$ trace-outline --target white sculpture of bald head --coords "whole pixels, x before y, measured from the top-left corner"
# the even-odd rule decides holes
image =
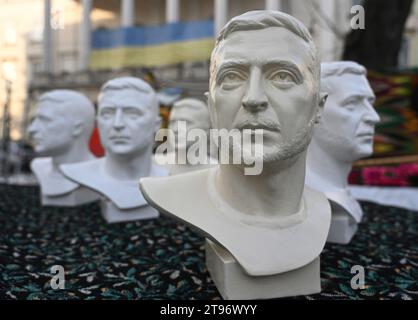
[[[373,152],[373,138],[375,125],[381,120],[373,107],[375,96],[366,77],[367,72],[365,68],[356,62],[346,61],[340,61],[336,62],[327,62],[321,64],[321,86],[322,90],[329,93],[322,117],[322,120],[315,130],[313,140],[320,148],[324,149],[336,159],[340,162],[351,163],[362,158],[370,156]]]
[[[155,93],[151,86],[144,81],[139,79],[129,77],[113,79],[104,84],[99,95],[98,100],[99,107],[97,120],[102,144],[106,151],[106,155],[111,159],[117,159],[125,161],[131,158],[135,158],[145,153],[149,154],[153,147],[155,131],[159,129],[161,121],[159,117],[159,107],[157,98]],[[135,177],[129,176],[130,180]],[[121,175],[119,178],[124,179]]]
[[[203,101],[193,98],[184,98],[175,102],[172,107],[169,118],[168,129],[172,134],[168,135],[168,148],[166,155],[157,150],[155,157],[157,163],[165,166],[169,171],[171,175],[207,168],[216,163],[215,159],[211,158],[210,153],[210,142],[208,138],[206,149],[207,153],[204,163],[193,164],[188,161],[187,155],[190,149],[197,140],[187,139],[189,133],[197,129],[206,134],[206,137],[209,137],[209,130],[211,126],[209,112],[207,106]]]
[[[209,131],[210,127],[210,120],[208,108],[204,102],[200,100],[192,98],[185,98],[175,102],[171,110],[169,120],[168,128],[173,131],[176,136],[178,135],[178,127],[177,125],[178,121],[183,121],[187,124],[187,129],[189,130],[197,128],[202,130]],[[177,151],[180,149],[187,150],[193,142],[191,141],[186,141],[187,143],[183,145],[183,141],[170,141],[172,148]]]
[[[349,214],[357,223],[361,221],[362,211],[358,203],[349,193],[347,187],[347,179],[353,162],[360,159],[371,155],[373,151],[373,140],[375,124],[381,120],[373,107],[375,97],[366,77],[366,69],[358,63],[347,61],[321,63],[321,90],[328,93],[327,99],[321,121],[314,131],[312,142],[309,148],[307,166],[307,185],[325,193],[332,202],[333,212],[342,210]]]
[[[308,264],[316,259],[324,246],[329,227],[330,215],[328,202],[323,195],[304,186],[306,150],[310,140],[314,124],[318,121],[325,98],[319,91],[320,67],[316,50],[309,32],[303,24],[289,15],[275,11],[251,11],[234,18],[226,24],[218,36],[211,58],[208,104],[213,129],[263,130],[262,154],[263,170],[260,175],[245,175],[246,164],[221,164],[216,168],[160,179],[141,179],[141,188],[151,204],[163,212],[171,214],[202,231],[205,235],[228,250],[249,275],[256,276],[276,274],[290,271]],[[231,145],[231,149],[244,147],[240,145]],[[249,148],[254,148],[254,142],[250,140]]]
[[[89,142],[94,126],[94,120],[95,112],[94,107],[90,100],[82,94],[71,90],[52,90],[40,96],[34,118],[28,129],[28,133],[33,141],[36,153],[45,158],[37,158],[31,163],[31,167],[40,182],[43,204],[71,205],[70,194],[78,189],[79,185],[66,179],[57,168],[62,164],[79,162],[89,160],[94,158],[89,149]],[[79,201],[73,199],[74,206]],[[85,201],[91,199],[89,195]],[[97,195],[92,198],[97,199]]]
[[[94,127],[94,121],[95,113],[93,104],[83,95],[77,92],[69,90],[55,90],[46,93],[40,96],[34,119],[28,129],[29,134],[34,142],[35,150],[38,154],[54,158],[54,160],[62,163],[75,162],[90,159],[91,155],[88,148],[88,144]]]
[[[116,222],[135,219],[135,214],[123,214],[118,211],[123,210],[138,210],[142,208],[149,212],[146,202],[138,193],[137,181],[142,177],[166,175],[166,170],[152,163],[152,151],[155,133],[160,127],[159,107],[157,97],[151,86],[141,79],[130,77],[122,77],[110,80],[102,86],[98,99],[98,109],[97,122],[101,141],[106,153],[104,158],[75,165],[65,165],[60,167],[67,177],[102,194],[112,207],[113,212],[117,212]],[[153,212],[149,217],[156,217],[158,213]]]

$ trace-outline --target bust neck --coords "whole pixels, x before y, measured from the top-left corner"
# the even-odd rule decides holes
[[[93,154],[90,151],[86,142],[81,140],[77,140],[71,145],[70,149],[66,152],[60,155],[52,156],[52,161],[53,171],[60,172],[59,167],[61,164],[65,164],[81,162],[90,160],[95,158]]]
[[[193,166],[196,164],[191,164],[189,160],[188,153],[192,146],[195,147],[198,142],[195,141],[194,143],[188,146],[183,148],[179,148],[174,145],[170,141],[170,145],[167,154],[174,158],[175,164],[181,166]],[[212,152],[211,148],[210,139],[208,139],[208,141],[204,144],[200,144],[199,142],[199,147],[201,147],[205,146],[207,152],[202,155],[201,156],[199,152],[199,157],[197,157],[199,160],[204,157],[204,162],[199,164],[205,165],[206,164],[210,164],[211,158],[211,152]],[[194,151],[192,154],[195,155]],[[207,133],[208,137],[209,133]]]
[[[151,173],[152,157],[152,144],[140,152],[132,155],[122,154],[121,155],[107,152],[105,158],[104,168],[107,174],[114,178],[118,180],[132,180],[139,181],[140,178],[149,176],[150,171]]]
[[[240,166],[230,165],[220,165],[220,167],[215,182],[216,188],[223,199],[227,203],[233,208],[245,215],[249,216],[253,215],[263,218],[287,217],[296,214],[300,211],[304,185],[305,168],[306,150],[304,152],[290,159],[270,164],[264,164],[262,173],[259,175],[244,175],[244,168]]]
[[[352,161],[342,161],[335,158],[330,152],[326,152],[313,138],[312,140],[308,150],[307,161],[307,184],[316,189],[323,192],[328,192],[345,190],[348,185],[347,179],[352,167]]]

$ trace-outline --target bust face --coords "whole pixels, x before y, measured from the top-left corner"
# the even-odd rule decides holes
[[[65,101],[63,102],[46,99],[40,101],[35,115],[34,119],[28,129],[28,131],[34,144],[35,151],[40,154],[52,157],[65,154],[74,142],[76,138],[73,133],[74,127],[74,122],[71,117],[66,111]]]
[[[156,121],[154,113],[151,109],[152,107],[152,95],[148,93],[142,92],[129,88],[117,90],[110,90],[105,92],[100,99],[98,113],[98,126],[101,142],[106,151],[113,154],[124,155],[133,155],[140,152],[148,147],[153,143],[156,126]]]
[[[310,141],[312,121],[318,110],[318,86],[314,86],[316,80],[308,68],[312,63],[308,50],[308,44],[301,38],[284,28],[271,27],[266,29],[259,30],[237,31],[228,36],[215,57],[216,63],[216,68],[209,98],[214,125],[219,129],[263,129],[263,161],[267,162],[287,159],[305,150]]]
[[[379,122],[380,118],[373,107],[375,96],[365,76],[351,73],[346,73],[339,76],[329,76],[326,81],[330,92],[324,107],[321,123],[315,130],[314,138],[324,150],[326,150],[336,158],[344,157],[340,160],[350,161],[354,161],[371,155],[373,151],[373,140],[375,124]]]
[[[173,132],[176,137],[179,136],[178,130],[183,130],[182,126],[178,127],[178,121],[182,121],[186,123],[186,132],[181,133],[186,136],[188,131],[195,129],[209,130],[210,126],[210,121],[208,111],[201,106],[197,107],[183,105],[180,107],[174,107],[171,112],[168,127]],[[173,141],[170,140],[170,144],[177,150],[187,150],[195,141],[181,141],[177,138],[177,145],[175,146]]]

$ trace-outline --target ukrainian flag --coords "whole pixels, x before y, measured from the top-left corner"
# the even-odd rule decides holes
[[[211,51],[214,44],[214,25],[212,20],[207,21],[185,22],[172,23],[159,26],[121,28],[110,30],[97,30],[92,33],[92,51],[90,59],[90,67],[93,69],[109,69],[127,67],[156,67],[184,62],[209,60]]]

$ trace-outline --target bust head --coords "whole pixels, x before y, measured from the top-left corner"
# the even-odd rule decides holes
[[[263,129],[263,163],[275,162],[292,158],[305,151],[310,141],[313,125],[318,119],[321,107],[326,99],[319,93],[320,67],[316,50],[310,34],[304,25],[292,16],[276,11],[251,11],[234,18],[227,23],[218,36],[211,58],[209,92],[208,101],[212,123],[217,129]]]
[[[210,129],[210,120],[208,108],[204,102],[200,100],[192,98],[185,98],[175,102],[171,110],[168,128],[171,129],[176,137],[178,134],[178,130],[180,130],[184,127],[178,127],[177,125],[178,121],[182,121],[186,123],[186,127],[188,131],[192,129],[201,129],[207,131]],[[173,145],[173,141],[169,141],[175,150],[182,149],[188,149],[193,142],[187,140],[185,145],[182,144],[182,141],[178,141],[176,146]],[[183,133],[187,135],[187,132]]]
[[[52,90],[40,96],[34,119],[27,130],[34,142],[36,152],[43,155],[52,157],[63,156],[71,150],[76,143],[81,143],[87,146],[94,127],[94,107],[90,100],[82,94],[71,90]]]
[[[97,119],[101,142],[107,154],[133,156],[140,154],[151,148],[154,142],[154,136],[160,125],[160,120],[157,96],[151,86],[141,79],[132,77],[120,77],[108,81],[102,87],[98,99],[98,112]]]
[[[329,94],[325,105],[321,121],[314,131],[314,140],[318,145],[321,148],[333,157],[338,160],[350,163],[361,158],[371,155],[373,151],[373,137],[375,124],[381,120],[373,107],[375,96],[370,86],[366,77],[366,69],[357,63],[348,61],[342,61],[338,62],[329,62],[321,64],[321,89]]]

